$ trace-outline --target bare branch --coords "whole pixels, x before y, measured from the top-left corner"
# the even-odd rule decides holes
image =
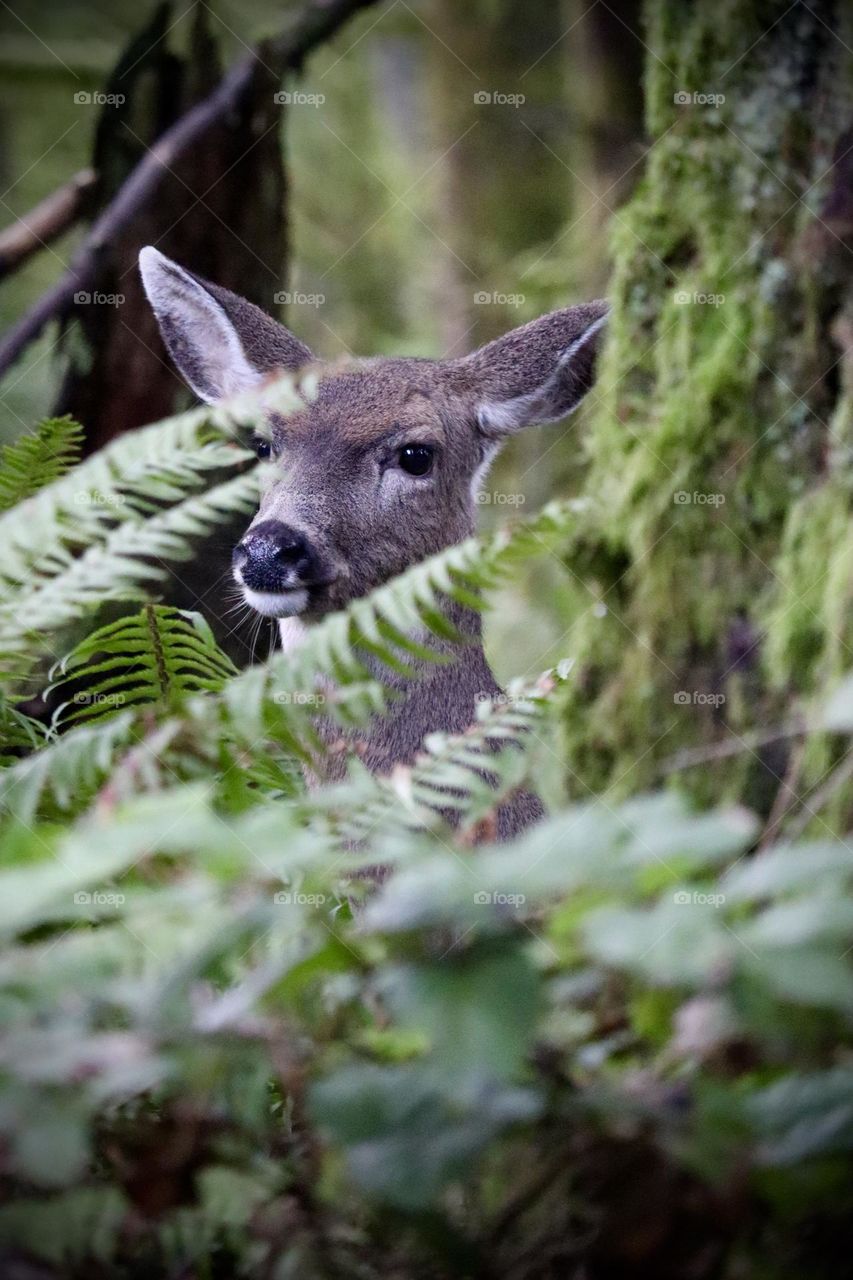
[[[45,247],[74,225],[85,209],[85,199],[96,183],[97,175],[93,169],[83,169],[0,233],[0,279],[12,273],[40,248]]]

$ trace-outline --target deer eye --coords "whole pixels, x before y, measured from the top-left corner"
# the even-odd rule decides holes
[[[252,437],[251,446],[254,450],[259,460],[266,460],[270,458],[272,450],[271,441],[256,435]]]
[[[434,455],[433,446],[421,444],[411,444],[403,447],[399,450],[398,461],[401,469],[413,476],[419,477],[427,475],[432,468]]]

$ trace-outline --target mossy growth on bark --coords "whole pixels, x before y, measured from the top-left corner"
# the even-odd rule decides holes
[[[758,747],[753,739],[788,722],[853,665],[853,557],[851,417],[853,366],[853,164],[847,155],[853,86],[853,14],[846,6],[797,6],[652,0],[646,7],[648,152],[644,178],[613,223],[612,318],[591,414],[583,525],[565,560],[594,596],[572,630],[579,676],[566,709],[566,739],[576,786],[630,791],[658,779],[681,748],[708,746],[709,762],[678,773],[702,799],[726,793],[769,813],[784,781],[800,794],[818,782],[834,759],[831,738],[801,757],[785,741]],[[715,757],[713,745],[741,737],[744,750]]]

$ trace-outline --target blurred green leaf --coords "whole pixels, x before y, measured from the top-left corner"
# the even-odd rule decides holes
[[[807,1075],[792,1074],[753,1094],[745,1104],[760,1137],[759,1160],[768,1165],[790,1165],[819,1155],[849,1152],[853,1147],[853,1068],[840,1067],[833,1070]]]
[[[425,1032],[432,1050],[430,1058],[431,1069],[451,1087],[455,1085],[463,1090],[468,1082],[513,1078],[522,1066],[538,1019],[539,979],[521,944],[500,948],[477,948],[454,957],[452,952],[437,964],[401,966],[385,970],[379,990],[391,1011],[404,1027]]]
[[[417,1210],[430,1206],[447,1183],[462,1175],[490,1140],[507,1127],[534,1118],[540,1105],[532,1090],[489,1087],[448,1095],[438,1085],[433,1072],[417,1067],[356,1066],[345,1068],[313,1087],[311,1098],[312,1112],[320,1129],[345,1150],[350,1173],[364,1191],[402,1209]]]

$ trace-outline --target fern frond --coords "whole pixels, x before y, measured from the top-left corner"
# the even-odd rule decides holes
[[[357,727],[383,711],[388,698],[387,683],[393,680],[406,653],[439,661],[448,658],[447,634],[456,634],[445,614],[448,598],[482,607],[481,593],[519,559],[539,552],[570,530],[576,517],[571,504],[554,504],[532,519],[482,540],[470,539],[415,566],[395,580],[311,627],[303,647],[294,654],[275,653],[267,664],[252,667],[228,679],[220,691],[189,699],[181,713],[190,752],[197,752],[199,740],[215,738],[238,749],[250,769],[278,750],[307,762],[321,747],[313,724],[319,711],[348,727]],[[34,593],[33,613],[47,623],[77,615],[81,606],[98,603],[128,579],[135,586],[158,568],[133,557],[151,553],[151,531],[159,539],[158,525],[191,504],[187,502],[135,527],[120,526],[113,538],[130,533],[137,544],[123,544],[113,557],[95,548],[101,557],[89,576],[61,591],[62,581]],[[426,745],[436,758],[413,777],[409,818],[428,821],[429,793],[453,775],[472,806],[481,746],[468,737],[439,750],[435,739]],[[58,754],[62,776],[70,787],[75,760],[83,768],[86,748],[79,736],[101,727],[77,725],[58,743],[39,753],[38,759]],[[519,695],[511,706],[495,708],[481,732],[494,743],[503,737],[512,740],[525,728],[524,698]],[[511,788],[520,753],[503,752],[488,761],[498,789],[487,792],[491,805],[502,792],[503,768]],[[127,742],[99,738],[102,780],[115,766]],[[35,775],[31,762],[23,760],[7,771],[6,784],[18,786]],[[387,814],[388,796],[375,793],[376,782],[371,780],[371,799]],[[181,554],[180,538],[163,549],[173,556]],[[78,575],[93,552],[71,565]],[[57,591],[48,614],[45,598],[50,590]],[[236,486],[255,479],[252,475],[228,483]],[[18,623],[17,639],[25,643],[25,629]],[[216,492],[191,501],[202,504]]]
[[[194,409],[120,436],[64,476],[0,516],[0,543],[5,551],[0,562],[0,594],[10,594],[20,587],[29,585],[33,576],[48,577],[65,570],[69,558],[104,540],[115,526],[159,511],[166,503],[176,503],[210,484],[214,474],[242,471],[256,463],[254,451],[245,447],[246,437],[266,413],[290,414],[316,395],[316,378],[306,374],[296,387],[293,375],[286,374],[216,406]]]
[[[78,688],[72,700],[59,706],[54,720],[59,725],[101,718],[129,705],[158,704],[173,708],[192,693],[217,691],[237,669],[217,645],[209,626],[200,614],[147,603],[141,611],[96,630],[59,662],[50,674],[54,681],[49,693],[66,691],[72,683]]]
[[[452,660],[452,644],[465,641],[448,617],[448,600],[469,609],[484,607],[483,593],[498,583],[516,562],[549,549],[572,529],[577,518],[574,503],[551,503],[533,518],[483,539],[472,537],[421,562],[373,592],[310,627],[307,638],[294,654],[275,654],[264,667],[249,669],[230,681],[226,694],[240,732],[250,739],[264,732],[264,715],[271,699],[282,701],[296,690],[307,699],[307,711],[312,714],[311,695],[320,681],[333,682],[323,709],[344,724],[358,724],[384,707],[383,689],[406,664],[407,657],[436,662]]]
[[[469,728],[458,734],[432,733],[424,740],[421,752],[411,766],[399,766],[389,775],[373,775],[363,772],[339,786],[311,797],[308,810],[332,817],[338,834],[348,841],[357,841],[369,834],[375,836],[393,826],[415,830],[435,827],[438,816],[454,810],[462,827],[470,827],[488,817],[519,788],[535,783],[541,788],[544,772],[557,757],[542,736],[549,719],[553,715],[569,666],[546,670],[533,681],[515,681],[500,700],[481,703]]]
[[[0,764],[5,764],[33,751],[44,745],[47,735],[42,724],[21,712],[7,697],[0,693]]]
[[[17,817],[29,826],[35,819],[69,818],[83,813],[98,793],[108,806],[144,793],[161,791],[180,781],[216,779],[217,788],[235,812],[261,803],[299,796],[305,788],[297,759],[299,743],[288,751],[281,747],[278,733],[257,740],[251,749],[230,737],[215,694],[182,706],[178,714],[162,706],[136,705],[99,719],[73,723],[60,737],[54,736],[34,754],[10,761],[0,772],[0,812]]]
[[[71,809],[82,810],[110,771],[118,754],[138,738],[135,717],[130,710],[95,725],[82,725],[65,735],[48,743],[35,753],[9,766],[0,773],[0,807],[29,825],[48,799],[60,811]]]
[[[55,481],[78,462],[83,442],[83,427],[69,416],[44,420],[34,432],[23,436],[0,450],[0,511],[6,511]]]
[[[447,617],[448,601],[480,609],[484,607],[483,594],[520,560],[547,550],[574,527],[576,511],[572,503],[553,503],[531,519],[483,539],[473,538],[443,551],[309,628],[305,641],[295,653],[276,653],[265,665],[252,667],[230,680],[221,695],[224,720],[236,739],[248,745],[269,737],[299,756],[311,751],[310,731],[320,703],[323,713],[345,727],[358,727],[385,710],[390,689],[407,655],[432,662],[453,661],[453,641],[465,642]],[[517,712],[508,709],[505,730]]]
[[[241,470],[254,461],[253,454],[234,443],[214,439],[204,413],[197,411],[121,437],[40,492],[0,516],[0,541],[5,549],[0,566],[0,594],[9,597],[32,583],[33,578],[50,578],[65,571],[69,562],[90,547],[105,541],[113,530],[125,523],[134,523],[169,503],[176,503],[208,486],[214,473]]]
[[[338,681],[364,679],[366,648],[374,660],[392,670],[399,670],[402,653],[437,662],[446,659],[446,644],[465,640],[448,617],[447,602],[452,601],[466,609],[483,609],[483,594],[498,584],[516,563],[550,548],[573,529],[577,514],[572,502],[553,502],[532,518],[484,538],[472,537],[442,551],[411,568],[362,599],[356,600],[343,612],[318,624],[310,630],[310,642],[302,646],[295,656],[295,669],[307,679],[318,670]]]
[[[24,653],[31,658],[48,647],[52,634],[109,600],[130,600],[144,598],[169,574],[166,566],[191,559],[194,542],[240,511],[250,513],[257,501],[257,477],[254,470],[189,498],[147,519],[126,519],[80,556],[57,552],[53,558],[51,575],[36,576],[34,585],[0,606],[0,655],[9,660]]]

